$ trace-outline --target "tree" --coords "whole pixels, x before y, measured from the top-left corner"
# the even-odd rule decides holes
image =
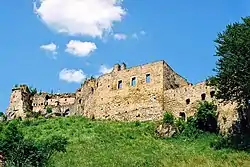
[[[227,25],[226,30],[221,33],[219,33],[217,38],[215,41],[217,45],[216,48],[216,56],[218,56],[218,60],[216,64],[216,76],[210,80],[212,84],[218,88],[217,98],[221,99],[225,101],[235,101],[245,109],[247,112],[249,108],[250,92],[250,17],[245,17],[247,18],[242,18],[242,22],[238,22],[233,24]]]
[[[6,167],[7,166],[30,167],[34,166],[35,167],[40,167],[47,166],[52,155],[57,152],[66,152],[67,139],[63,137],[59,136],[52,136],[44,140],[38,141],[40,142],[36,142],[33,140],[24,138],[24,136],[22,132],[18,129],[18,123],[17,121],[13,121],[11,122],[5,126],[0,127],[0,152],[4,157]]]

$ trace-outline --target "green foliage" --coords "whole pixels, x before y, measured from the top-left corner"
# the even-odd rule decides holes
[[[48,113],[52,113],[52,108],[50,107],[46,107],[46,112]]]
[[[200,135],[205,132],[217,133],[218,132],[217,121],[217,117],[216,113],[217,107],[211,102],[203,101],[205,102],[200,102],[199,107],[198,105],[197,111],[194,116],[188,117],[186,122],[180,118],[176,120],[175,121],[175,125],[177,129],[177,136],[186,137],[190,139],[196,138]]]
[[[165,112],[164,115],[163,119],[163,123],[167,123],[172,124],[174,123],[174,117],[172,113],[170,112]]]
[[[33,96],[34,95],[37,94],[37,89],[32,87],[31,85],[29,88],[29,90]]]
[[[211,142],[211,147],[212,147],[217,150],[220,149],[224,149],[229,148],[237,150],[243,150],[249,152],[250,152],[250,135],[248,134],[242,134],[238,133],[240,134],[233,134],[229,136],[221,136],[217,139],[215,141]]]
[[[0,112],[0,117],[4,116],[4,113],[2,112]]]
[[[23,125],[24,120],[20,123],[20,127],[26,139],[27,138],[37,139],[37,142],[42,141],[51,136],[59,134],[71,140],[67,147],[67,153],[65,154],[58,152],[52,155],[48,165],[50,167],[80,167],[85,166],[89,167],[104,166],[146,166],[150,167],[165,166],[183,166],[187,167],[200,166],[204,167],[215,166],[244,166],[248,166],[250,162],[249,153],[224,150],[217,151],[210,148],[210,142],[216,139],[216,135],[210,134],[201,134],[196,139],[190,140],[186,140],[189,138],[177,138],[163,139],[155,137],[155,128],[158,123],[150,122],[141,122],[140,126],[135,126],[135,122],[102,121],[98,120],[93,121],[82,117],[65,117],[63,118],[57,118],[40,120],[36,119],[31,121],[29,126]]]
[[[42,116],[43,118],[41,111],[36,112],[32,111],[30,111],[26,112],[27,119],[28,118],[38,118]]]
[[[197,111],[194,116],[194,123],[196,124],[197,128],[203,131],[211,132],[215,133],[218,132],[217,121],[217,113],[216,115],[217,106],[215,105],[211,102],[203,101],[205,102],[200,102],[199,107],[198,106]]]
[[[135,124],[135,126],[140,126],[141,124],[141,122],[140,121],[136,121]]]
[[[199,129],[198,129],[195,117],[188,117],[187,122],[185,122],[181,124],[180,123],[178,127],[177,125],[177,129],[179,129],[179,133],[177,135],[180,137],[190,139],[192,140],[198,138],[202,133],[203,132]]]
[[[56,152],[64,152],[66,151],[65,146],[67,145],[67,141],[66,138],[61,137],[57,136],[52,136],[52,137],[42,141],[38,142],[32,141],[34,140],[24,138],[24,136],[22,132],[18,129],[19,123],[19,121],[12,121],[3,128],[1,129],[0,142],[0,152],[4,155],[5,161],[5,165],[7,166],[30,167],[34,166],[35,167],[40,167],[48,165],[49,160],[52,155]]]
[[[215,40],[217,47],[216,55],[219,58],[216,64],[216,71],[217,73],[215,77],[216,79],[218,89],[217,98],[225,100],[235,100],[241,104],[247,106],[250,98],[250,17],[245,17],[247,18],[242,18],[242,23],[236,23],[227,25],[225,32],[219,33],[217,39]]]

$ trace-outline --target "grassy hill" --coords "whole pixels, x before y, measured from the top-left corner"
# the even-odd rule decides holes
[[[230,166],[250,166],[250,154],[243,152],[238,152],[231,150],[222,150],[216,151],[209,147],[210,142],[217,137],[213,135],[204,135],[195,140],[175,139],[160,139],[155,136],[154,132],[156,123],[143,123],[133,122],[127,123],[107,121],[95,121],[80,117],[67,117],[69,118],[44,119],[32,121],[23,121],[21,127],[22,130],[27,138],[31,138],[37,140],[44,138],[54,134],[65,136],[69,139],[69,142],[66,153],[58,153],[53,156],[51,160],[51,166],[62,167],[103,167],[122,166],[126,167],[149,166],[155,167],[160,166],[166,166],[177,167],[185,166],[192,167],[221,166],[225,167]]]

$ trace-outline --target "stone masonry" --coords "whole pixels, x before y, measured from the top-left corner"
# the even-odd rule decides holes
[[[198,103],[203,100],[214,101],[218,105],[219,125],[224,132],[232,125],[233,121],[237,119],[237,115],[235,109],[236,105],[233,103],[224,104],[217,101],[214,97],[215,90],[213,88],[206,86],[204,82],[193,85],[189,83],[172,69],[164,60],[155,62],[129,68],[124,63],[120,64],[115,64],[112,72],[103,75],[97,78],[93,78],[87,79],[75,93],[59,94],[38,93],[32,96],[27,86],[23,85],[12,90],[10,104],[6,112],[9,119],[20,117],[25,117],[28,111],[40,112],[46,114],[46,109],[51,106],[53,113],[64,115],[82,115],[90,118],[118,120],[123,121],[136,121],[159,120],[163,118],[163,113],[167,111],[172,113],[177,117],[183,117],[184,119],[194,114]]]

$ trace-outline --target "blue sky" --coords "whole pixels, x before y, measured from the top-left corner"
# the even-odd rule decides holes
[[[107,72],[116,63],[125,62],[128,66],[132,66],[163,59],[175,70],[189,81],[195,83],[203,80],[208,76],[213,74],[212,70],[215,66],[216,57],[213,56],[215,52],[215,45],[213,41],[216,37],[217,33],[222,31],[227,24],[237,21],[242,17],[250,15],[250,0],[231,1],[227,0],[211,0],[206,2],[198,0],[181,1],[157,0],[125,0],[121,3],[113,4],[116,0],[83,0],[79,3],[75,0],[60,0],[60,5],[58,0],[45,0],[41,3],[37,2],[35,6],[32,0],[17,1],[2,0],[0,7],[0,33],[1,37],[0,44],[0,73],[1,77],[0,96],[0,111],[5,111],[8,104],[12,86],[23,83],[35,87],[39,90],[46,91],[74,92],[80,86],[80,82],[87,76],[96,75]]]

